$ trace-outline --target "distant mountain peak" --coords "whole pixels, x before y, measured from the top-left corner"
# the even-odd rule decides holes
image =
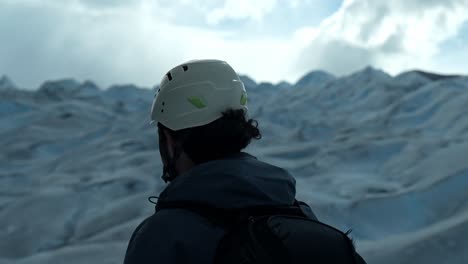
[[[239,76],[245,87],[251,88],[257,86],[257,84],[253,79],[246,75],[241,75]]]
[[[316,70],[308,73],[299,79],[297,83],[294,85],[295,87],[312,86],[316,86],[335,79],[335,76],[325,71],[320,70]]]
[[[391,76],[382,70],[371,66],[366,66],[365,68],[350,75],[347,77],[354,79],[376,79],[387,80],[392,78]]]
[[[4,75],[1,77],[0,78],[0,90],[8,90],[17,89],[16,85],[14,84],[8,76]]]
[[[67,79],[62,79],[50,81],[45,82],[40,86],[39,91],[55,92],[59,92],[70,91],[77,89],[80,85],[81,84],[74,79],[70,78],[65,78]]]
[[[70,78],[51,81],[47,81],[42,84],[39,89],[39,94],[53,100],[62,100],[67,98],[84,97],[93,97],[99,94],[100,90],[97,85],[90,81],[86,81],[82,83]]]
[[[369,65],[367,66],[361,70],[356,72],[356,74],[382,74],[389,75],[386,73],[382,70]]]
[[[99,89],[99,87],[93,82],[89,80],[84,81],[80,86],[79,85],[80,89],[100,90]]]
[[[277,82],[276,86],[281,89],[286,89],[291,87],[292,85],[292,84],[286,81],[282,81],[278,83]]]
[[[398,75],[397,78],[403,78],[409,76],[417,76],[422,77],[431,81],[435,81],[445,79],[462,77],[459,75],[449,75],[434,73],[424,71],[420,70],[412,70],[410,71],[404,72]]]

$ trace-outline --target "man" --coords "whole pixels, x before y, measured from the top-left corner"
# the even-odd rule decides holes
[[[261,135],[256,121],[247,118],[247,95],[243,84],[236,73],[226,62],[215,60],[200,60],[187,62],[172,69],[164,76],[152,106],[151,120],[158,128],[160,152],[164,167],[162,179],[170,183],[159,197],[158,204],[185,201],[195,202],[218,208],[234,209],[256,206],[273,206],[298,204],[295,200],[295,179],[284,169],[260,161],[248,154],[241,151],[254,139],[260,139]],[[200,214],[183,208],[174,208],[170,210],[160,210],[140,224],[135,231],[129,243],[125,259],[125,264],[136,263],[212,263],[219,242],[225,234],[226,230],[213,224]],[[312,219],[316,219],[309,207],[302,203],[301,208],[305,215]]]

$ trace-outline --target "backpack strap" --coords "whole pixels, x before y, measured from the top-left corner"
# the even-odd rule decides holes
[[[189,201],[176,201],[166,202],[158,201],[156,205],[156,212],[167,209],[184,209],[195,213],[207,219],[215,225],[225,227],[233,226],[247,219],[252,216],[273,215],[285,215],[307,217],[302,210],[298,202],[296,200],[294,205],[277,205],[279,206],[266,205],[254,206],[242,208],[235,208],[229,209],[216,207],[199,202]]]
[[[229,230],[235,230],[235,227],[252,217],[259,217],[265,215],[277,215],[296,216],[306,218],[324,225],[315,219],[311,219],[308,214],[303,212],[302,203],[296,200],[293,205],[275,206],[268,205],[229,209],[216,207],[199,202],[189,201],[172,201],[170,202],[158,201],[155,208],[156,209],[156,213],[162,210],[177,209],[182,209],[190,211],[201,216],[216,226],[220,226],[229,232]],[[343,234],[346,238],[346,243],[353,255],[352,263],[359,264],[365,264],[366,262],[362,258],[355,250],[352,240],[348,237],[348,233],[344,233],[336,229],[339,232]],[[281,250],[277,249],[279,253]]]
[[[214,207],[206,204],[190,201],[176,201],[166,202],[158,201],[155,208],[156,213],[162,210],[171,209],[182,209],[190,211],[199,215],[210,221],[214,225],[226,227],[231,224],[238,215],[239,212],[234,210],[229,210],[221,208]]]

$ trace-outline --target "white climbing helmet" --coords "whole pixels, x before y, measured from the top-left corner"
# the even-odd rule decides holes
[[[156,124],[159,122],[170,129],[175,131],[188,128],[205,125],[221,117],[223,112],[228,109],[242,109],[247,114],[247,94],[244,85],[237,74],[231,66],[224,61],[216,60],[192,60],[176,67],[170,70],[163,78],[154,99],[151,111],[151,123]]]

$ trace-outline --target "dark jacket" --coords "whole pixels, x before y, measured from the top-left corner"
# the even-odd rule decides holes
[[[200,202],[220,208],[240,208],[259,205],[293,205],[296,193],[294,178],[284,169],[259,161],[254,157],[246,153],[241,152],[221,160],[212,161],[196,166],[170,183],[160,195],[159,201],[163,202],[186,201]],[[160,210],[146,219],[139,225],[133,234],[128,246],[124,264],[165,263],[211,263],[218,243],[225,231],[221,228],[213,225],[206,219],[196,213],[182,209]],[[308,206],[303,206],[303,210],[310,218],[316,218]]]

